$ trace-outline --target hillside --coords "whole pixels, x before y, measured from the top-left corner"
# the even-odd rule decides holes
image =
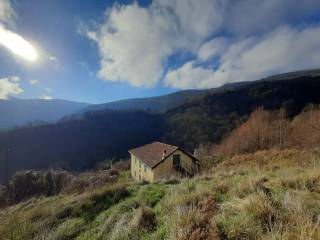
[[[85,103],[81,103],[63,100],[59,100],[25,99],[10,99],[6,100],[0,100],[0,129],[3,128],[21,127],[23,125],[32,124],[40,124],[57,121],[64,116],[71,114],[89,105],[90,104]]]
[[[97,104],[89,106],[81,110],[79,113],[82,113],[88,111],[93,111],[110,109],[115,110],[143,110],[160,113],[166,111],[171,108],[175,107],[189,100],[194,97],[200,97],[207,91],[203,90],[187,90],[183,91],[179,91],[171,94],[161,96],[145,98],[141,98],[129,99],[117,101],[101,104]]]
[[[5,209],[0,210],[0,236],[4,239],[72,239],[85,240],[148,239],[152,240],[169,239],[177,240],[224,239],[320,239],[320,230],[318,217],[320,212],[320,191],[319,186],[320,156],[318,151],[276,150],[270,150],[226,159],[207,174],[194,179],[180,181],[176,180],[151,184],[135,184],[122,173],[116,182],[80,193],[65,193],[57,196],[36,198]]]
[[[0,134],[0,154],[0,163],[4,164],[5,154],[5,146],[9,146],[12,150],[9,157],[9,166],[10,172],[23,169],[44,169],[50,166],[57,166],[69,169],[80,170],[91,167],[101,160],[117,158],[126,158],[128,149],[157,140],[163,141],[183,147],[192,152],[201,144],[219,143],[224,135],[233,129],[246,119],[257,108],[262,107],[268,110],[283,108],[287,111],[290,119],[311,103],[320,103],[320,96],[318,92],[320,88],[320,77],[310,77],[306,76],[288,80],[270,81],[260,81],[249,84],[241,84],[234,88],[212,93],[208,93],[201,98],[197,98],[172,109],[163,114],[157,114],[140,111],[97,111],[85,113],[81,119],[60,121],[59,123],[35,127],[28,127],[12,131],[7,134]]]
[[[124,112],[104,111],[100,112],[85,113],[82,120],[75,120],[40,126],[22,128],[6,133],[0,133],[0,182],[4,181],[5,171],[5,166],[6,148],[10,148],[9,157],[9,172],[12,173],[18,170],[27,169],[45,169],[49,167],[69,169],[72,170],[83,170],[94,166],[97,162],[127,157],[127,150],[150,142],[161,137],[163,130],[163,122],[161,116],[140,111],[131,112]]]
[[[277,81],[274,79],[270,81],[261,80],[247,85],[241,85],[234,89],[212,94],[207,94],[202,98],[184,104],[176,108],[170,110],[165,114],[168,121],[168,129],[166,134],[166,138],[170,142],[183,146],[189,149],[193,149],[201,143],[217,143],[221,141],[222,137],[250,115],[255,109],[261,107],[267,110],[274,110],[282,108],[287,112],[289,117],[292,117],[299,113],[304,107],[310,103],[320,103],[320,97],[318,90],[320,87],[320,77],[304,76],[287,80],[281,78]]]
[[[236,82],[228,83],[220,87],[210,89],[202,90],[186,90],[180,91],[165,95],[155,97],[143,98],[128,99],[111,102],[107,103],[99,104],[93,104],[87,107],[80,110],[77,114],[83,113],[87,111],[93,111],[110,109],[115,110],[144,110],[159,113],[163,113],[171,109],[190,101],[194,100],[195,98],[200,99],[207,94],[215,94],[235,89],[241,87],[256,83],[260,81],[271,81],[288,80],[297,78],[302,77],[320,77],[320,69],[315,69],[313,70],[309,70],[292,72],[275,75],[264,79],[248,82]]]
[[[298,78],[305,78],[320,77],[320,70],[316,69],[314,70],[310,70],[286,73],[272,76],[267,78],[251,82],[238,82],[228,83],[220,87],[206,90],[188,90],[180,91],[165,95],[154,97],[130,99],[123,100],[100,104],[89,104],[56,99],[51,100],[33,99],[18,99],[14,98],[7,100],[0,100],[0,115],[2,116],[0,120],[0,129],[19,127],[29,125],[38,125],[55,122],[61,119],[68,120],[80,119],[83,113],[90,111],[117,110],[143,110],[156,113],[162,113],[193,101],[200,100],[207,95],[223,94],[227,91],[232,91],[242,87],[244,87],[259,83],[260,81],[268,82],[284,80],[290,80]]]

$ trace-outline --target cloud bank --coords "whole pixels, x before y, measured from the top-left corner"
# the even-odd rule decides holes
[[[87,31],[87,36],[97,44],[101,58],[98,76],[105,80],[117,82],[126,82],[134,86],[149,87],[160,83],[175,88],[206,88],[219,86],[227,82],[251,80],[257,79],[274,73],[318,67],[320,52],[320,26],[316,23],[310,24],[309,19],[320,11],[320,4],[319,0],[259,0],[259,4],[254,0],[183,0],[154,0],[149,6],[143,7],[135,3],[128,5],[121,5],[117,4],[107,10],[105,14],[105,21],[96,29]],[[174,64],[170,64],[170,60],[179,58]],[[182,57],[189,56],[187,60]]]
[[[211,69],[197,66],[197,60],[187,62],[182,67],[169,71],[166,76],[165,81],[166,85],[176,88],[205,88],[216,87],[228,82],[255,80],[275,73],[294,71],[300,69],[315,68],[319,67],[320,59],[320,26],[298,30],[287,27],[283,27],[272,32],[260,38],[248,38],[230,45],[227,50],[219,56],[220,64],[217,69]]]

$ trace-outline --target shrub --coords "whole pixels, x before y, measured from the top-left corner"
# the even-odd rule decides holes
[[[56,195],[62,192],[70,194],[73,193],[80,193],[100,187],[107,183],[114,182],[118,179],[118,173],[114,170],[92,172],[85,172],[78,174],[72,174],[66,171],[58,170],[38,171],[30,170],[28,171],[21,171],[13,175],[9,182],[9,187],[0,187],[0,208],[27,200],[33,197],[46,196],[51,196]]]
[[[55,195],[61,192],[67,184],[69,184],[73,176],[65,171],[58,171],[54,170],[44,171],[35,171],[31,170],[29,171],[24,171],[18,172],[9,180],[9,185],[3,193],[6,199],[6,203],[10,205],[26,200],[33,197],[42,196],[50,196]]]

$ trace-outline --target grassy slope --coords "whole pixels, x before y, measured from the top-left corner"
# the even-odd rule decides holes
[[[200,178],[183,181],[140,185],[131,183],[125,176],[118,183],[78,195],[63,195],[48,198],[34,199],[0,211],[0,239],[151,239],[320,239],[319,217],[320,213],[320,154],[316,151],[307,151],[285,150],[281,151],[271,150],[243,156],[238,156],[223,162],[209,174]]]

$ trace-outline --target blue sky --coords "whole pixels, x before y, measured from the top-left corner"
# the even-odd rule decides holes
[[[121,1],[93,0],[88,1],[76,0],[0,0],[0,38],[7,35],[1,35],[1,31],[13,33],[23,38],[34,47],[39,57],[34,62],[14,54],[0,41],[0,98],[18,97],[23,98],[53,98],[96,103],[106,102],[125,98],[155,96],[183,89],[198,89],[216,87],[229,82],[253,80],[272,74],[319,67],[320,59],[320,2],[316,0],[188,0]]]

